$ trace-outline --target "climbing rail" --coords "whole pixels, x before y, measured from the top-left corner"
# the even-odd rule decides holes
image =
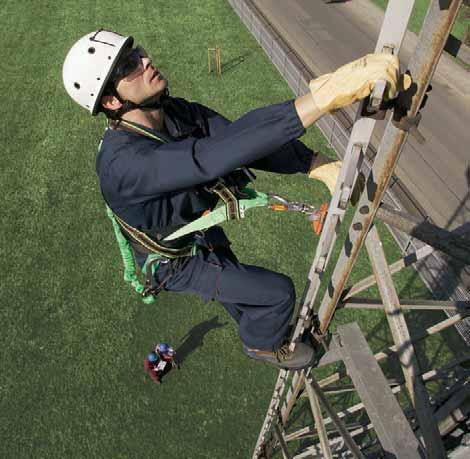
[[[455,423],[458,401],[463,406],[460,418],[470,411],[469,374],[462,375],[461,364],[468,356],[439,369],[422,372],[414,351],[414,343],[456,324],[460,320],[469,315],[470,305],[464,302],[421,302],[399,299],[391,275],[432,252],[430,245],[464,261],[470,260],[468,247],[457,237],[431,225],[425,227],[408,216],[383,206],[383,199],[404,144],[409,134],[422,138],[417,130],[422,102],[460,6],[462,0],[432,0],[416,48],[407,70],[413,79],[412,88],[400,95],[375,157],[341,252],[322,298],[317,298],[345,212],[377,119],[381,117],[381,100],[385,86],[378,83],[370,99],[360,104],[343,161],[343,166],[331,201],[327,218],[312,263],[292,339],[292,343],[308,332],[326,351],[318,365],[324,365],[342,361],[353,384],[328,387],[347,375],[339,372],[317,382],[312,368],[297,372],[280,370],[271,401],[252,458],[270,457],[279,453],[285,458],[320,457],[338,457],[346,452],[354,458],[385,450],[398,457],[421,457],[444,458],[446,454],[441,438]],[[329,335],[329,327],[337,307],[384,308],[395,346],[373,356],[357,324],[340,327],[334,336]],[[429,244],[414,254],[388,267],[374,221],[376,217],[392,222],[400,219],[400,227]],[[398,54],[415,2],[410,0],[389,0],[375,51]],[[455,315],[413,336],[409,333],[403,312],[405,308],[454,309]],[[361,249],[365,244],[374,275],[351,287],[347,287],[347,281]],[[347,390],[356,392],[362,401],[340,413],[334,412],[327,395]],[[315,423],[289,432],[292,413],[302,402],[306,397]],[[395,383],[386,379],[377,363],[395,354],[401,365],[403,380]],[[446,377],[450,382],[446,399],[431,401],[425,383]],[[381,299],[367,300],[354,296],[375,283],[378,287]],[[346,424],[344,418],[365,409],[370,422],[361,424]],[[405,388],[411,403],[407,410],[402,409],[394,396]],[[312,438],[313,443],[294,456],[290,444]],[[359,440],[369,431],[375,431],[375,443],[364,446]],[[441,402],[441,408],[436,412],[437,402]]]

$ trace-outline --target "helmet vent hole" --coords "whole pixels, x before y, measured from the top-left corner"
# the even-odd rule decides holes
[[[100,79],[100,77],[97,77],[98,82]]]
[[[92,98],[94,95],[93,93],[90,94]]]
[[[112,59],[111,56],[108,56],[108,60],[111,60]]]
[[[95,53],[95,49],[94,47],[90,47],[89,49],[88,47],[88,51],[90,54],[94,54]]]
[[[75,81],[74,86],[76,89],[80,89],[80,84],[76,82]]]

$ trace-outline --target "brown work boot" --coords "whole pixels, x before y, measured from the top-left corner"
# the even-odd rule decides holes
[[[243,344],[243,352],[250,358],[257,360],[265,361],[278,367],[291,370],[299,370],[310,366],[313,364],[315,353],[312,347],[305,343],[296,342],[294,351],[289,350],[289,343],[286,343],[277,350],[273,351],[254,349],[249,348]]]

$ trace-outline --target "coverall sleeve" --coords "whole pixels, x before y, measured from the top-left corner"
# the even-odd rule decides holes
[[[195,107],[199,111],[207,121],[208,126],[209,130],[209,136],[213,137],[219,134],[219,132],[232,123],[232,121],[228,119],[224,116],[212,109],[204,105],[200,104],[196,102],[191,102],[191,106]]]
[[[314,152],[299,140],[295,140],[286,144],[273,153],[248,165],[249,168],[257,169],[282,174],[307,173],[310,168],[312,160],[315,154]]]
[[[211,181],[240,167],[246,166],[282,148],[281,147],[304,134],[305,130],[298,116],[293,100],[251,111],[235,121],[220,129],[216,135],[199,139],[193,137],[158,146],[147,143],[134,154],[132,158],[116,159],[110,166],[115,169],[114,173],[121,178],[120,187],[122,194],[134,200],[147,199],[160,193],[181,190]]]
[[[267,156],[248,165],[248,167],[265,171],[283,174],[307,173],[310,167],[314,152],[299,140],[293,140]],[[215,136],[223,128],[229,125],[232,122],[219,113],[210,108],[196,102],[190,104],[194,106],[202,113],[208,123],[210,136]]]

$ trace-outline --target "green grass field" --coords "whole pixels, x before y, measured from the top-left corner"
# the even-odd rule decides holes
[[[1,217],[0,354],[0,458],[112,458],[213,459],[250,457],[270,399],[277,370],[246,359],[241,352],[236,328],[221,306],[215,303],[204,304],[196,297],[161,294],[155,306],[144,305],[123,281],[121,260],[98,187],[93,161],[105,124],[104,118],[93,119],[70,100],[62,87],[61,66],[68,49],[81,36],[102,26],[135,36],[137,42],[144,44],[169,79],[172,94],[207,104],[233,120],[253,108],[293,98],[289,88],[225,1],[215,0],[188,2],[183,0],[119,2],[85,0],[77,2],[7,0],[0,12],[3,33],[1,90],[4,105],[0,134],[3,165],[0,174]],[[230,225],[227,229],[240,260],[290,274],[300,295],[317,241],[302,217],[295,215],[281,216],[262,211],[239,226]],[[298,175],[288,177],[259,173],[258,188],[318,204],[328,198],[326,188]],[[159,388],[143,373],[143,359],[157,341],[166,341],[176,346],[183,360],[182,369],[169,374]],[[383,314],[339,311],[334,324],[358,320],[375,350],[391,342]],[[423,347],[422,357],[431,365],[456,352],[459,342],[453,331],[443,339],[433,339]],[[400,296],[407,298],[430,297],[413,269],[396,276]],[[224,74],[220,77],[207,75],[207,46],[221,45]],[[302,139],[312,148],[326,150],[326,142],[314,128]],[[396,247],[382,226],[385,247],[390,263],[400,256]],[[411,324],[417,327],[438,319],[440,314],[422,314],[413,316]],[[370,273],[364,253],[353,275],[355,281]]]

